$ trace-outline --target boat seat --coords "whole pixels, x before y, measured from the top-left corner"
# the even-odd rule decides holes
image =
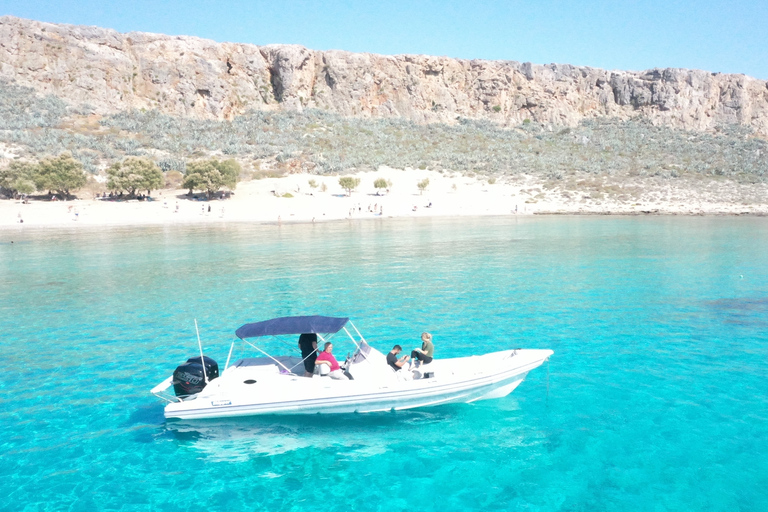
[[[414,376],[411,370],[406,369],[402,369],[398,371],[393,370],[392,368],[393,373],[394,371],[399,382],[400,381],[410,381],[414,379]]]
[[[329,366],[324,364],[315,365],[315,367],[313,372],[313,376],[325,377],[329,376],[330,372],[331,371]]]

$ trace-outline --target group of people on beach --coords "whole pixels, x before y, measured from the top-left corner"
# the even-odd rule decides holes
[[[318,353],[317,335],[313,333],[305,333],[300,335],[298,345],[301,352],[307,377],[312,377],[315,373],[316,367],[327,366],[329,371],[328,376],[337,380],[352,380],[351,374],[341,369],[340,365],[332,353],[333,345],[330,341],[323,345],[323,350]],[[386,357],[387,364],[395,371],[399,371],[405,367],[411,359],[411,368],[432,362],[434,355],[434,346],[432,342],[432,334],[425,332],[421,334],[422,346],[413,350],[410,356],[406,355],[398,357],[402,350],[401,345],[395,345]]]
[[[96,199],[105,200],[121,200],[126,197],[131,199],[135,199],[141,201],[151,201],[152,199],[149,194],[143,194],[139,193],[132,196],[125,196],[123,191],[118,192],[114,192],[110,191],[108,195],[106,192],[96,194]]]
[[[372,213],[379,216],[383,215],[383,205],[379,205],[376,203],[372,205],[370,203],[367,207],[367,212]],[[352,207],[349,211],[349,218],[353,217],[357,213],[362,215],[362,207],[360,202]]]

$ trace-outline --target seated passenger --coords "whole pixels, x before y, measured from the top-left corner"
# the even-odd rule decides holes
[[[341,380],[349,380],[349,377],[342,372],[339,364],[332,354],[333,343],[327,341],[324,346],[324,350],[318,355],[315,361],[315,366],[326,365],[331,368],[329,375],[332,379]]]
[[[424,332],[421,336],[422,341],[422,345],[421,349],[414,349],[411,354],[411,356],[415,361],[419,361],[425,364],[429,363],[433,360],[434,348],[432,341],[432,336],[429,332]]]
[[[395,345],[391,351],[387,354],[386,358],[387,362],[395,371],[399,371],[405,365],[409,358],[407,355],[400,358],[396,356],[402,351],[402,347],[399,345]]]

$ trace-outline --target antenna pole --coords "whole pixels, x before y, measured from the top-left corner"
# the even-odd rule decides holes
[[[196,319],[194,321],[196,330],[198,343],[200,352],[201,360],[201,364],[203,368],[204,378],[207,385],[209,382],[207,375],[201,342],[199,334],[199,330],[198,325]]]

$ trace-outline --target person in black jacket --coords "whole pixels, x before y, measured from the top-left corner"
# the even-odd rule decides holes
[[[315,361],[317,357],[317,335],[314,333],[305,333],[300,335],[298,343],[304,361],[305,373],[305,377],[312,377],[315,366]]]

